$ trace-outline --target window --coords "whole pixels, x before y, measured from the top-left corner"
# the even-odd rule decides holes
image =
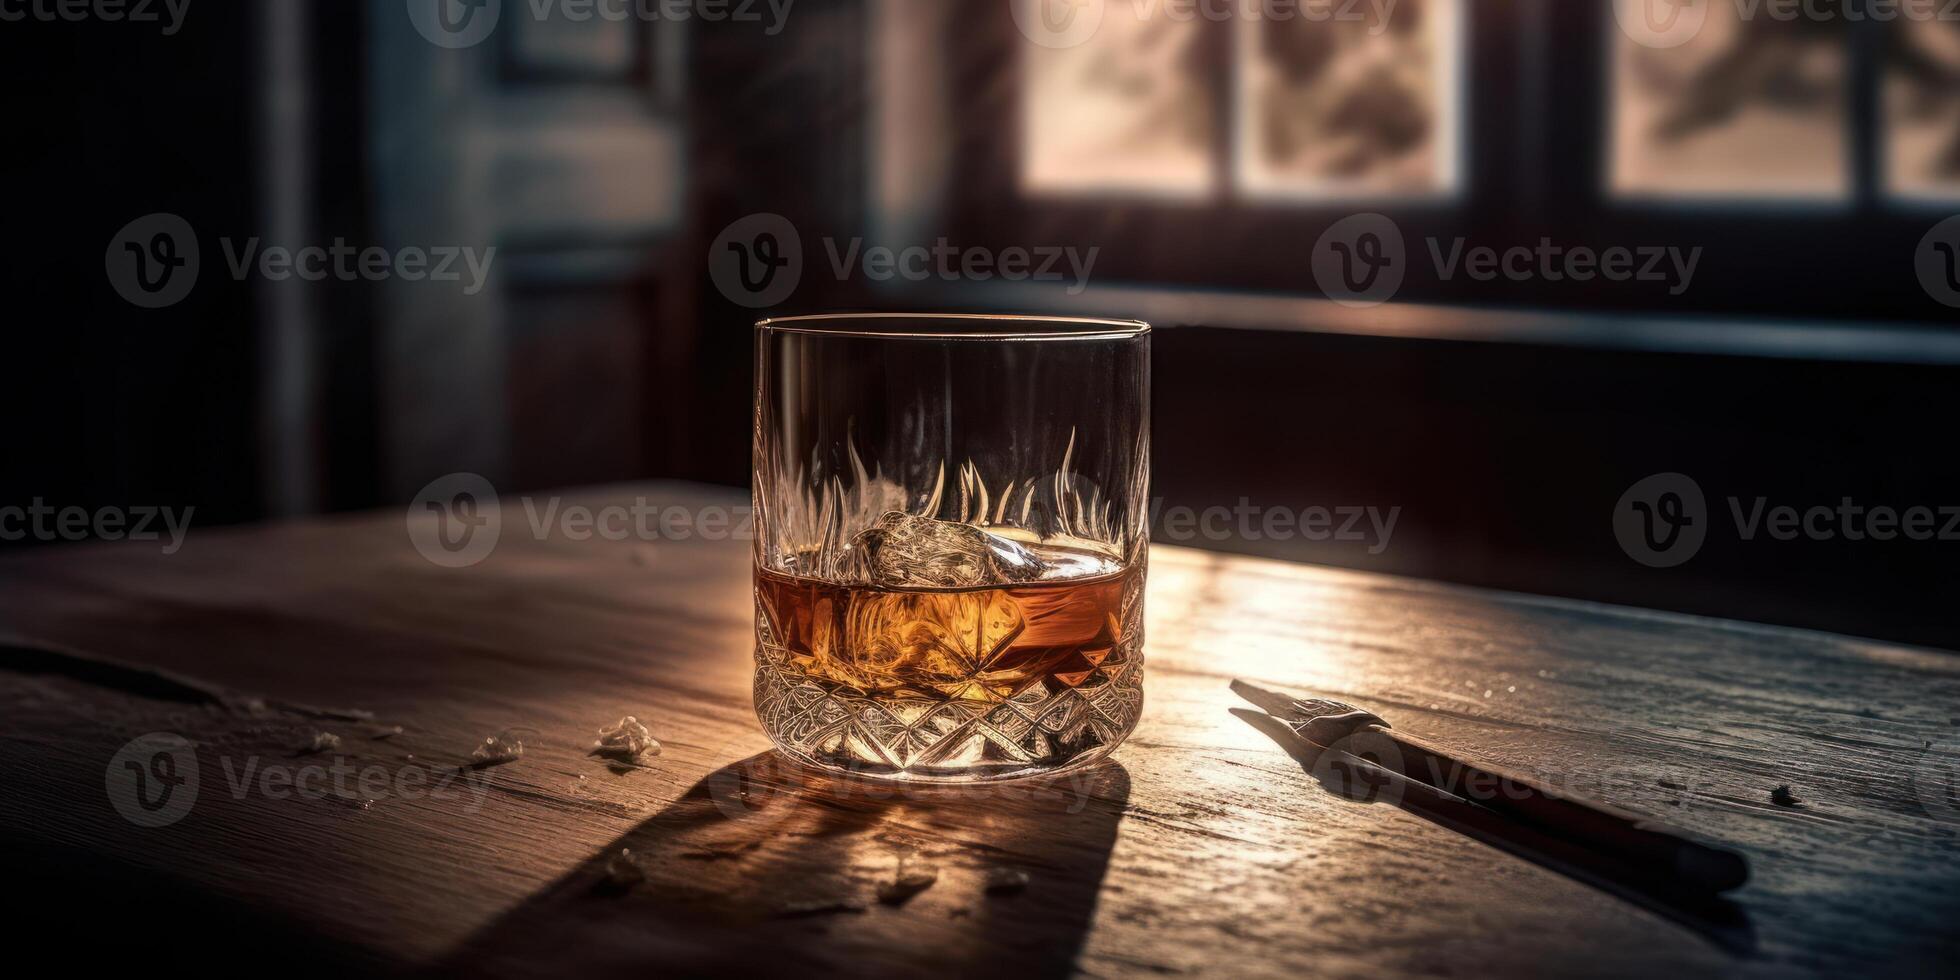
[[[1326,200],[1350,196],[1425,196],[1449,193],[1456,188],[1460,121],[1458,56],[1462,33],[1457,0],[1431,0],[1382,7],[1391,13],[1385,22],[1372,12],[1356,20],[1321,23],[1299,18],[1268,20],[1240,19],[1234,34],[1235,175],[1237,186],[1252,195]]]
[[[1611,187],[1617,193],[1724,198],[1845,198],[1851,190],[1846,122],[1847,48],[1843,24],[1800,19],[1787,22],[1764,15],[1744,18],[1741,4],[1704,1],[1697,21],[1682,21],[1687,14],[1671,14],[1673,28],[1700,23],[1691,40],[1676,45],[1661,26],[1643,15],[1617,17],[1609,37],[1613,49]],[[1615,0],[1625,6],[1648,7],[1659,0]]]
[[[1035,194],[1128,192],[1186,198],[1229,194],[1272,199],[1330,200],[1354,196],[1420,197],[1448,193],[1457,186],[1460,0],[1404,0],[1393,5],[1329,4],[1271,8],[1284,16],[1247,16],[1250,5],[1211,4],[1183,13],[1176,4],[1107,3],[1095,35],[1075,47],[1031,47],[1024,63],[1022,188]]]
[[[1891,193],[1908,198],[1960,199],[1960,23],[1919,21],[1899,25],[1888,37],[1884,82],[1886,182]]]
[[[1023,186],[1034,192],[1133,191],[1187,196],[1206,192],[1215,182],[1211,149],[1215,123],[1204,57],[1202,21],[1173,21],[1159,4],[1155,17],[1131,17],[1122,3],[1107,11],[1095,38],[1073,47],[1035,49],[1027,62],[1023,116],[1026,126]]]
[[[1960,196],[1960,22],[1829,17],[1843,5],[1805,5],[1824,20],[1779,20],[1780,5],[1704,0],[1403,0],[1390,4],[1077,1],[1072,10],[1102,9],[1100,28],[1073,48],[1032,44],[999,4],[996,18],[951,18],[946,78],[957,130],[942,226],[962,241],[995,246],[1065,243],[1099,247],[1094,284],[1316,296],[1310,249],[1337,222],[1364,211],[1393,220],[1411,256],[1397,303],[1629,312],[1932,321],[1945,315],[1918,286],[1909,250]],[[1473,279],[1428,258],[1466,246],[1529,250],[1546,241],[1565,248],[1673,250],[1700,256],[1692,290],[1671,292],[1641,281]],[[1686,44],[1646,34],[1628,7],[1701,14]],[[1358,11],[1361,19],[1260,16],[1267,9]]]

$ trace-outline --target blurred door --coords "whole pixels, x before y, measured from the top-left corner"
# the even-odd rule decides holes
[[[679,25],[647,23],[630,15],[568,20],[561,5],[466,4],[450,0],[371,0],[370,132],[377,233],[390,246],[493,248],[483,288],[471,294],[456,283],[386,281],[379,287],[377,348],[384,488],[399,498],[445,472],[472,471],[510,488],[594,482],[641,475],[660,462],[646,443],[643,421],[650,413],[646,372],[673,339],[687,334],[661,306],[677,294],[676,283],[658,274],[680,213]]]

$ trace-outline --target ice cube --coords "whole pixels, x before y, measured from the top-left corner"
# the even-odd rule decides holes
[[[1001,592],[882,591],[861,593],[851,598],[845,617],[843,643],[823,645],[834,657],[824,665],[826,674],[867,691],[906,687],[964,699],[998,700],[1011,695],[1022,678],[1017,672],[994,674],[1015,640],[1026,628],[1025,616],[1016,600]]]
[[[488,736],[472,751],[472,768],[486,768],[518,760],[524,755],[524,745],[509,729],[497,734]]]
[[[631,715],[623,717],[617,724],[598,730],[598,738],[589,754],[608,757],[623,762],[638,762],[643,755],[658,755],[661,751],[660,743],[652,736],[648,728]]]
[[[853,537],[845,567],[853,577],[867,584],[895,588],[967,588],[1035,581],[1048,569],[1046,561],[1021,544],[969,524],[919,517],[892,510],[882,515],[876,524]]]

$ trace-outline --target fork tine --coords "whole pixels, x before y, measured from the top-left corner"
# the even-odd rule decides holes
[[[1297,700],[1291,697],[1256,687],[1242,680],[1234,679],[1229,686],[1232,691],[1269,714],[1282,719],[1297,722],[1307,721],[1312,717]]]

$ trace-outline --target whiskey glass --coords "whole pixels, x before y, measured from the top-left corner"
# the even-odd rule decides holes
[[[755,644],[754,703],[762,726],[783,754],[808,765],[856,775],[904,780],[979,781],[1054,772],[1100,760],[1132,730],[1143,706],[1143,595],[1148,543],[1149,325],[1136,321],[970,315],[861,314],[774,318],[757,323],[753,449]]]

